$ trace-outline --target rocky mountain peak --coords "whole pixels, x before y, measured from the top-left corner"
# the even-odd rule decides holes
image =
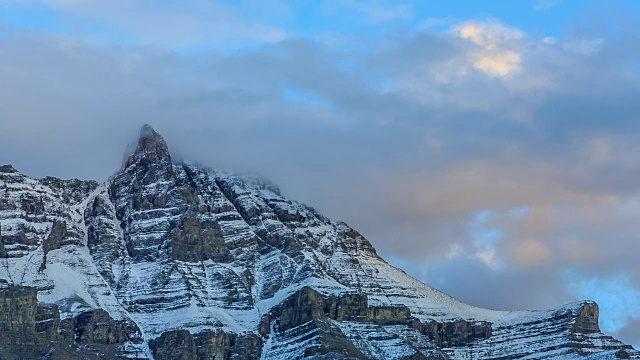
[[[127,168],[134,164],[139,163],[142,159],[146,163],[152,163],[169,165],[170,166],[172,162],[168,147],[164,139],[151,125],[144,124],[141,129],[137,146],[133,154],[128,159],[125,166]]]
[[[0,166],[0,172],[5,173],[18,173],[18,172],[12,165],[8,164],[6,165],[4,165]]]
[[[0,359],[156,359],[224,360],[357,359],[421,360],[432,359],[559,359],[563,360],[640,359],[640,352],[601,332],[598,325],[599,309],[593,301],[578,302],[547,311],[495,311],[467,305],[417,280],[385,262],[363,235],[343,222],[331,220],[310,207],[284,197],[271,182],[187,164],[173,164],[165,140],[148,124],[141,128],[138,145],[121,170],[104,183],[50,178],[36,179],[15,172],[11,166],[0,166]]]

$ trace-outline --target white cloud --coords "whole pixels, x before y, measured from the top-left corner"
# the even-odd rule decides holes
[[[465,22],[456,26],[453,30],[455,34],[462,38],[470,41],[479,46],[479,48],[470,50],[467,55],[475,68],[480,70],[489,76],[496,77],[505,76],[520,69],[521,60],[521,56],[518,49],[521,45],[521,41],[526,37],[520,30],[508,27],[498,22]]]

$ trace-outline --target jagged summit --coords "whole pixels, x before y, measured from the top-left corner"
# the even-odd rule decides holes
[[[0,172],[5,173],[18,173],[18,171],[11,165],[9,164],[4,165],[0,166]]]
[[[12,173],[12,168],[0,167],[0,359],[32,358],[69,359],[254,359],[516,359],[640,359],[639,351],[599,332],[597,304],[581,301],[548,311],[494,311],[467,305],[417,280],[385,262],[363,236],[345,223],[331,220],[306,205],[285,198],[271,183],[187,164],[173,164],[165,140],[150,126],[144,125],[136,149],[124,166],[103,184],[90,181],[33,178]]]
[[[168,147],[164,139],[152,126],[145,124],[141,128],[137,146],[133,154],[130,155],[125,165],[126,168],[143,160],[147,163],[156,163],[164,165],[171,164],[171,158]]]
[[[163,179],[167,181],[173,180],[174,176],[172,160],[167,144],[163,137],[158,133],[150,125],[146,124],[141,128],[137,146],[134,152],[128,158],[120,173],[128,173],[132,177],[138,179],[145,184],[150,184]]]

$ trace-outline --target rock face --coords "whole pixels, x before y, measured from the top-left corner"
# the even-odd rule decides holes
[[[37,292],[36,288],[11,285],[5,282],[0,284],[0,359],[79,359],[110,358],[118,358],[126,355],[123,346],[126,341],[142,341],[139,331],[118,331],[118,327],[107,313],[100,309],[72,318],[68,318],[61,322],[58,305],[37,303]]]
[[[577,333],[586,334],[599,333],[600,329],[598,323],[599,313],[599,309],[596,303],[585,303],[582,307],[577,315],[576,321],[573,326],[572,332]]]
[[[139,330],[135,324],[127,320],[121,321],[116,321],[105,311],[101,309],[94,309],[96,310],[86,311],[73,318],[65,320],[65,326],[74,333],[74,340],[81,343],[98,344],[117,344],[129,341],[136,343],[142,342],[142,336]]]
[[[38,311],[37,300],[37,289],[17,286],[10,286],[5,283],[0,290],[0,353],[5,358],[16,359],[23,356],[43,357],[48,351],[48,343],[45,337],[36,331],[36,315]]]
[[[439,348],[461,347],[479,340],[488,340],[491,336],[492,330],[491,323],[487,322],[472,322],[464,320],[458,320],[450,322],[443,322],[431,321],[425,324],[419,323],[414,323],[413,326],[423,334]]]
[[[0,358],[67,359],[293,359],[304,358],[327,359],[575,359],[640,358],[640,352],[600,332],[597,306],[593,301],[571,304],[549,311],[498,312],[469,306],[422,283],[386,263],[362,235],[344,223],[329,220],[313,208],[284,198],[278,188],[267,181],[173,162],[165,140],[149,126],[143,126],[136,149],[113,176],[103,184],[92,181],[29,178],[8,165],[0,166]]]
[[[197,360],[197,356],[195,343],[193,337],[188,330],[173,330],[162,334],[159,338],[150,341],[149,345],[153,353],[154,358],[160,359],[175,360],[181,359],[188,360]]]
[[[193,335],[187,330],[174,330],[163,333],[160,337],[149,342],[154,358],[158,359],[219,360],[256,360],[260,359],[261,353],[262,341],[259,336],[252,334],[246,335],[228,334],[223,331],[206,331]]]

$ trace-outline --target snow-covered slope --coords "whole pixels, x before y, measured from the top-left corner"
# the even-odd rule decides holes
[[[385,262],[366,239],[344,223],[331,221],[312,208],[283,197],[276,186],[263,179],[239,177],[233,174],[172,162],[166,143],[150,126],[142,128],[138,147],[119,171],[103,184],[89,181],[28,178],[9,166],[0,167],[0,278],[13,284],[38,288],[38,301],[58,305],[61,319],[76,317],[92,309],[104,309],[116,321],[134,321],[145,340],[140,343],[125,341],[117,346],[129,349],[117,355],[145,358],[244,358],[287,359],[305,357],[328,358],[450,358],[461,359],[640,358],[639,352],[599,332],[597,304],[590,302],[572,304],[550,311],[499,312],[469,306],[415,279]]]

